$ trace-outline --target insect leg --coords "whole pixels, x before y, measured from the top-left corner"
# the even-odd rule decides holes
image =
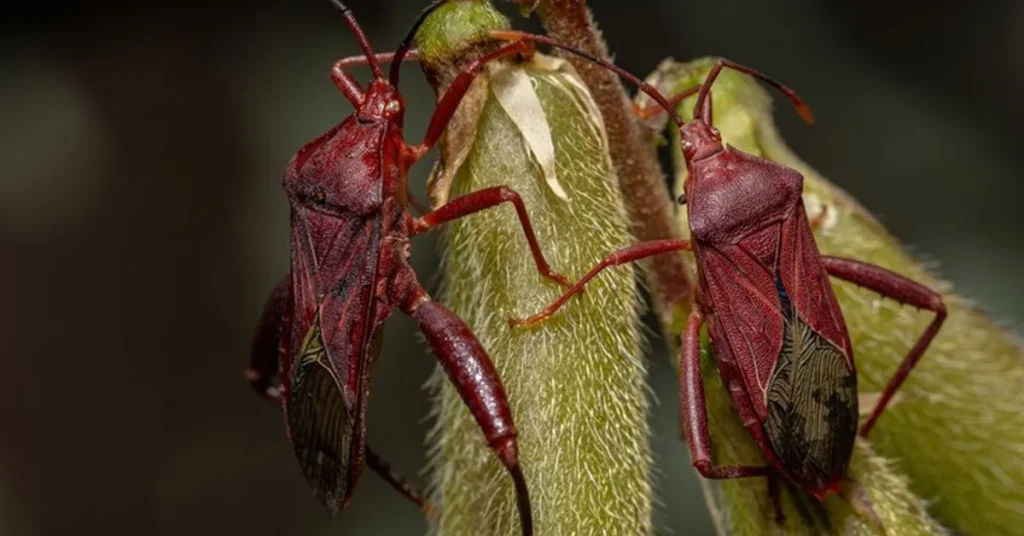
[[[368,65],[369,61],[365,55],[359,55],[339,59],[332,65],[331,74],[332,80],[338,88],[355,107],[362,100],[362,91],[358,84],[345,69],[355,66]],[[373,59],[382,64],[390,63],[394,58],[395,52],[375,53]],[[402,58],[402,62],[418,60],[418,50],[410,49]]]
[[[522,41],[515,41],[475,60],[466,65],[455,78],[439,101],[430,120],[424,139],[419,145],[409,147],[409,153],[412,161],[417,161],[436,144],[450,121],[475,78],[486,64],[491,61],[515,55],[530,55],[533,50],[532,44]]]
[[[883,296],[914,307],[935,312],[936,316],[912,348],[908,352],[897,371],[887,384],[869,417],[860,430],[860,435],[866,437],[892,397],[899,388],[923,354],[939,330],[947,315],[946,307],[942,298],[939,294],[918,283],[878,266],[843,258],[823,256],[822,260],[826,270],[830,275],[874,291]]]
[[[434,517],[437,508],[428,500],[418,488],[398,473],[379,455],[364,442],[366,461],[368,466],[403,496],[414,503],[429,516]],[[275,377],[270,383],[277,395],[273,398],[266,396],[278,409],[283,409],[283,401],[280,396],[280,379]]]
[[[434,517],[436,510],[435,506],[429,501],[425,497],[419,489],[399,474],[378,454],[367,444],[365,448],[367,465],[386,481],[396,490],[405,497],[416,504],[430,517]]]
[[[436,508],[424,495],[418,488],[398,473],[379,455],[364,442],[366,464],[404,497],[413,502],[430,517],[436,516]],[[282,401],[279,395],[270,401],[279,409],[283,409]],[[272,384],[274,389],[280,394],[280,381],[276,377]]]
[[[775,520],[778,525],[783,525],[785,521],[785,517],[782,502],[782,488],[783,482],[780,476],[773,472],[766,475],[768,495],[775,512]]]
[[[550,317],[573,296],[583,291],[584,286],[592,279],[602,271],[608,268],[624,264],[662,253],[686,250],[690,250],[690,242],[686,240],[655,240],[632,245],[613,252],[601,261],[560,297],[545,308],[539,313],[524,319],[510,319],[509,322],[512,327],[534,326],[543,322]]]
[[[523,536],[532,534],[532,514],[527,485],[518,458],[517,434],[505,392],[497,373],[486,351],[467,325],[453,313],[442,305],[434,301],[421,289],[415,289],[401,309],[416,320],[443,368],[479,425],[491,450],[495,452],[508,471],[514,483]]]
[[[521,197],[515,190],[504,186],[497,186],[476,191],[457,198],[434,210],[414,220],[412,234],[417,234],[449,221],[463,217],[505,203],[512,203],[515,208],[520,224],[540,274],[566,287],[570,285],[565,277],[553,271],[544,257],[526,209]]]
[[[250,358],[250,366],[245,370],[245,375],[259,396],[263,397],[275,405],[280,405],[281,401],[279,366],[282,338],[282,324],[286,317],[291,300],[291,277],[287,274],[273,289],[264,307],[252,344]]]
[[[364,93],[358,82],[345,70],[351,66],[367,65],[371,62],[366,55],[360,55],[343,58],[338,60],[333,64],[330,75],[333,82],[339,90],[355,108],[363,101]],[[374,61],[381,63],[388,63],[393,60],[395,52],[374,54]],[[416,50],[410,50],[408,54],[402,58],[403,61],[418,60]]]
[[[770,476],[773,472],[770,466],[714,466],[712,461],[708,428],[706,402],[700,366],[700,330],[704,318],[698,311],[692,311],[689,317],[686,330],[682,339],[682,349],[680,369],[680,403],[681,425],[690,448],[691,462],[701,475],[709,479],[726,479],[757,476]]]

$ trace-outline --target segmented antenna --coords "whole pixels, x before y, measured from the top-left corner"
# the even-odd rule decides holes
[[[813,124],[814,120],[812,111],[792,89],[756,70],[724,59],[719,59],[709,72],[699,92],[694,110],[694,117],[700,117],[707,124],[711,125],[711,117],[710,106],[705,106],[705,102],[710,96],[710,88],[724,67],[729,68],[754,77],[774,87],[783,93],[793,103],[802,119],[809,124]]]
[[[397,87],[399,82],[399,71],[404,58],[410,49],[413,41],[417,32],[427,17],[438,8],[449,0],[436,0],[424,9],[415,20],[404,38],[397,47],[390,66],[389,77],[389,82],[393,87]]]
[[[607,61],[580,50],[553,40],[549,37],[510,30],[495,30],[488,33],[492,38],[510,41],[526,41],[538,43],[560,49],[583,58],[593,63],[613,72],[637,86],[638,89],[646,94],[664,109],[679,127],[683,127],[684,121],[665,96],[652,86],[625,70]]]
[[[384,77],[379,63],[376,58],[375,54],[365,34],[352,13],[351,9],[339,0],[330,0],[331,4],[340,11],[360,46],[365,56],[375,78],[380,79]]]
[[[676,124],[681,128],[684,122],[668,99],[652,86],[625,70],[607,61],[575,48],[557,42],[547,37],[523,32],[507,30],[495,30],[488,33],[492,38],[510,41],[520,40],[544,44],[574,54],[615,73],[624,79],[636,85],[639,90],[646,94],[665,110]],[[695,116],[710,124],[710,108],[704,104],[708,99],[711,86],[723,68],[730,68],[752,76],[780,90],[793,104],[806,123],[814,124],[813,112],[793,90],[762,73],[751,68],[725,60],[719,60],[711,70],[700,89],[694,111]],[[706,110],[707,119],[700,114]]]

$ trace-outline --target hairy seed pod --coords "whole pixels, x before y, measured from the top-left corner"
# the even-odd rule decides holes
[[[594,534],[648,534],[652,532],[645,374],[638,321],[638,295],[632,268],[623,267],[587,288],[570,312],[537,329],[509,329],[508,318],[533,312],[558,296],[562,289],[539,278],[511,207],[485,211],[451,224],[444,234],[443,300],[470,325],[490,353],[508,393],[519,434],[520,458],[530,490],[537,535]],[[573,280],[609,251],[632,242],[609,156],[603,122],[586,88],[567,62],[538,54],[529,62],[498,62],[488,67],[442,142],[442,158],[432,175],[431,198],[435,203],[489,186],[509,185],[522,195],[547,258],[558,271]],[[429,439],[433,446],[434,498],[440,507],[439,534],[513,535],[518,529],[514,498],[498,464],[485,455],[486,449],[456,393],[445,382],[435,381],[437,426]],[[443,90],[447,70],[472,56],[472,43],[461,49],[440,37],[474,35],[473,28],[452,29],[463,24],[508,25],[486,3],[457,1],[433,13],[418,36],[420,54],[429,77]]]

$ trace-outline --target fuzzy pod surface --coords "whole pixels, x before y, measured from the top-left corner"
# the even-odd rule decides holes
[[[632,268],[616,268],[599,278],[548,322],[536,328],[509,328],[508,319],[536,314],[564,290],[538,274],[512,206],[501,206],[452,222],[443,231],[443,301],[473,329],[492,358],[508,395],[518,432],[520,460],[530,489],[536,534],[651,534],[650,450],[646,420],[647,394],[638,317],[639,300]],[[443,161],[435,168],[433,199],[452,199],[485,187],[506,186],[515,189],[524,200],[545,255],[555,270],[571,279],[580,277],[607,253],[632,241],[609,157],[604,125],[585,87],[567,62],[539,55],[529,62],[506,62],[491,64],[471,92],[474,113],[461,114],[442,142]],[[512,485],[458,395],[439,371],[432,383],[436,398],[437,427],[431,432],[433,483],[431,494],[442,512],[435,531],[445,535],[517,535],[519,527]],[[486,3],[454,3],[449,10],[491,9]],[[423,28],[450,28],[452,22],[437,22]],[[456,20],[488,20],[461,13]],[[438,64],[458,64],[450,57],[441,57]],[[437,34],[424,39],[436,45]],[[472,34],[462,29],[451,35]],[[457,48],[438,46],[447,53]]]
[[[905,486],[928,505],[928,511],[944,525],[966,536],[1017,534],[1024,523],[1024,411],[1024,349],[1017,338],[918,261],[862,206],[803,161],[784,143],[775,126],[768,91],[746,76],[726,69],[713,87],[715,125],[726,142],[746,152],[789,166],[804,175],[804,198],[810,218],[827,206],[826,221],[814,235],[822,254],[851,258],[883,266],[942,293],[949,315],[938,335],[873,430],[870,438],[873,449],[892,461],[887,463],[858,447],[849,473],[870,488],[875,509],[882,515],[891,505],[906,504],[902,517],[910,526],[894,519],[888,525],[891,534],[933,534],[940,530],[901,489]],[[868,410],[907,352],[933,317],[932,313],[908,307],[834,278],[832,282],[851,336],[863,409]],[[756,462],[758,453],[725,401],[709,402],[712,441],[727,447],[715,449],[720,464],[738,458]],[[716,58],[706,58],[685,64],[666,61],[650,79],[668,94],[701,83]],[[754,499],[758,485],[733,482],[705,486],[720,512],[736,511]],[[762,534],[741,523],[726,523],[726,534]],[[676,189],[680,192],[687,169],[676,149]],[[685,120],[692,117],[694,97],[679,105]],[[708,389],[723,390],[715,373],[706,378]],[[826,506],[831,517],[840,515],[832,498]],[[685,210],[680,212],[680,224],[688,230]],[[672,146],[678,148],[678,136],[674,134]],[[742,515],[718,515],[735,520]]]

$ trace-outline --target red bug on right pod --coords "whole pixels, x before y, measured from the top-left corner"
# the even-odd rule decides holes
[[[731,68],[756,77],[784,91],[807,122],[812,122],[810,111],[793,91],[753,69],[724,60],[715,64],[702,85],[672,99],[698,93],[693,120],[685,124],[665,97],[638,78],[606,62],[581,54],[630,80],[659,104],[679,126],[681,145],[689,174],[679,201],[688,211],[691,240],[658,240],[639,243],[611,253],[543,311],[529,318],[509,320],[512,327],[533,326],[546,320],[602,270],[659,254],[687,250],[695,255],[698,282],[696,301],[682,338],[680,393],[682,425],[689,443],[692,464],[707,479],[781,475],[821,500],[839,488],[848,466],[857,432],[859,411],[853,349],[841,309],[830,284],[830,276],[842,279],[904,304],[934,312],[936,316],[902,361],[859,432],[866,438],[891,399],[925,351],[946,318],[946,307],[940,295],[924,286],[878,266],[850,259],[820,255],[802,199],[803,175],[792,169],[726,145],[712,123],[710,88],[723,68]],[[700,371],[700,329],[706,323],[712,348],[721,376],[742,421],[769,462],[764,466],[715,466],[711,454],[703,383]],[[580,54],[545,38],[533,37],[537,41]]]

